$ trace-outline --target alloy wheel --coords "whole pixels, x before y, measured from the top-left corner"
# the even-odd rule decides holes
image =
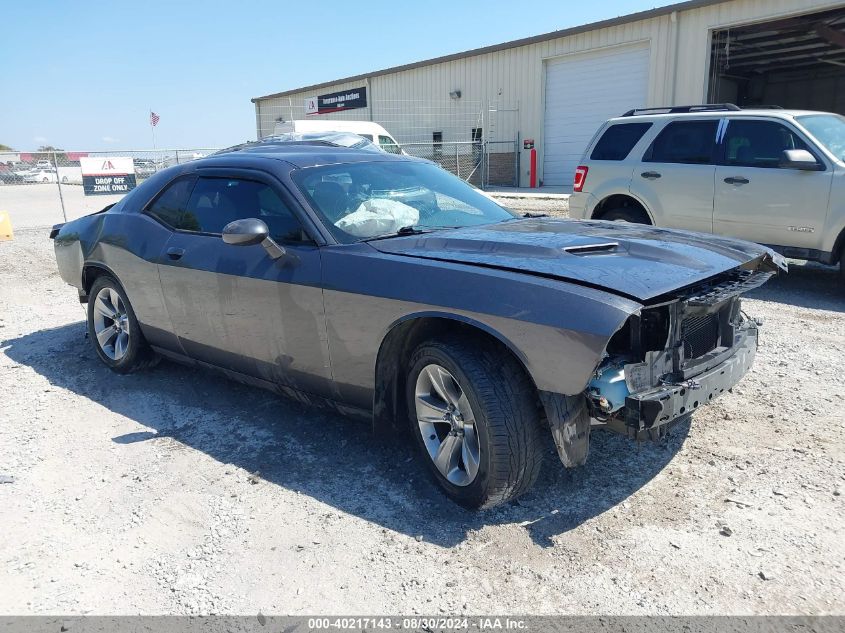
[[[104,287],[99,292],[94,300],[93,313],[93,323],[95,335],[100,349],[111,359],[117,361],[124,357],[128,349],[130,338],[130,332],[128,314],[125,304],[117,291],[112,288]]]
[[[475,417],[469,402],[459,383],[448,370],[437,364],[428,364],[418,375],[415,388],[415,408],[419,431],[429,456],[438,470],[445,479],[456,486],[468,486],[474,481],[478,473],[480,458],[480,448]]]

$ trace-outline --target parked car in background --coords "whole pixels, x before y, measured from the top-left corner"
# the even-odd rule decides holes
[[[83,182],[81,167],[78,161],[68,161],[68,164],[58,166],[57,173],[59,179],[62,184],[82,184]]]
[[[49,183],[57,181],[57,176],[55,171],[51,169],[52,170],[37,170],[26,175],[23,179],[25,183]]]
[[[589,145],[576,172],[570,204],[571,217],[616,220],[701,231],[759,242],[789,257],[839,265],[844,278],[845,272],[845,182],[845,117],[830,113],[773,108],[741,109],[731,104],[637,109],[604,123]]]
[[[10,166],[4,164],[0,164],[0,184],[21,184],[23,181],[23,177],[16,174]]]
[[[295,120],[277,123],[274,130],[275,135],[292,132],[299,133],[349,132],[359,135],[372,142],[384,151],[390,153],[399,154],[403,153],[400,145],[385,128],[378,124],[368,121],[332,120]]]
[[[148,177],[156,173],[157,169],[155,161],[151,159],[147,159],[135,158],[133,162],[136,176],[142,178]]]
[[[99,359],[116,372],[125,373],[151,366],[159,356],[222,370],[227,376],[369,419],[377,431],[395,438],[397,424],[406,424],[432,477],[453,500],[472,508],[494,506],[526,492],[536,480],[545,449],[541,434],[550,430],[564,466],[578,466],[587,459],[591,427],[603,427],[635,438],[658,437],[672,424],[734,386],[750,368],[757,350],[758,326],[740,310],[740,294],[765,282],[784,262],[776,252],[750,242],[623,224],[517,217],[452,174],[428,161],[386,153],[357,136],[349,146],[322,139],[250,143],[157,173],[105,210],[52,228],[58,271],[87,304],[89,338]]]

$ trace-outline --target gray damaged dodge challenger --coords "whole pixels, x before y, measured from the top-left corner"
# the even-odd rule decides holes
[[[376,431],[406,423],[433,478],[453,500],[469,508],[492,507],[526,492],[537,478],[549,431],[565,467],[578,466],[587,459],[591,428],[607,428],[637,439],[661,436],[669,426],[734,386],[751,367],[758,344],[758,324],[743,315],[739,295],[762,284],[786,264],[774,251],[745,241],[623,223],[515,216],[466,183],[427,161],[380,152],[366,141],[329,137],[317,140],[269,140],[243,145],[153,175],[111,208],[52,228],[59,272],[87,305],[87,329],[96,353],[113,371],[124,373],[151,366],[161,357],[217,370],[229,377],[371,419]]]

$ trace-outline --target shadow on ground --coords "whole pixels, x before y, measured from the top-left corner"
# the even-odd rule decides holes
[[[481,513],[466,512],[446,499],[431,483],[403,433],[375,437],[369,425],[294,403],[262,390],[237,384],[205,371],[164,362],[154,369],[129,376],[115,375],[98,361],[81,322],[34,333],[0,343],[6,355],[16,362],[33,368],[55,385],[75,393],[151,429],[111,438],[116,444],[175,441],[205,453],[221,463],[234,464],[272,484],[304,493],[339,510],[448,548],[464,541],[467,532],[490,524],[523,523],[538,546],[552,546],[552,539],[622,502],[662,470],[684,442],[690,423],[679,424],[664,443],[636,445],[625,438],[602,432],[594,433],[590,459],[585,467],[565,471],[550,449],[542,475],[534,489],[515,503]]]
[[[747,298],[815,309],[845,312],[845,286],[837,268],[813,263],[801,263],[790,261],[788,273],[778,275],[759,288],[746,294]]]

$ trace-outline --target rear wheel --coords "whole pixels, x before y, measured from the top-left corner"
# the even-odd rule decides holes
[[[605,212],[601,217],[602,220],[615,221],[624,221],[632,223],[647,224],[651,224],[649,217],[645,211],[636,207],[618,207]]]
[[[95,280],[89,294],[87,314],[88,333],[98,356],[109,368],[118,373],[130,373],[156,364],[158,357],[148,345],[142,334],[133,310],[120,284],[112,276],[102,275]]]
[[[522,368],[506,353],[490,345],[471,345],[456,338],[443,341],[429,341],[420,345],[412,355],[407,383],[407,399],[413,435],[431,475],[448,496],[459,504],[472,509],[489,508],[521,495],[533,485],[539,473],[542,459],[541,430],[533,386]]]

